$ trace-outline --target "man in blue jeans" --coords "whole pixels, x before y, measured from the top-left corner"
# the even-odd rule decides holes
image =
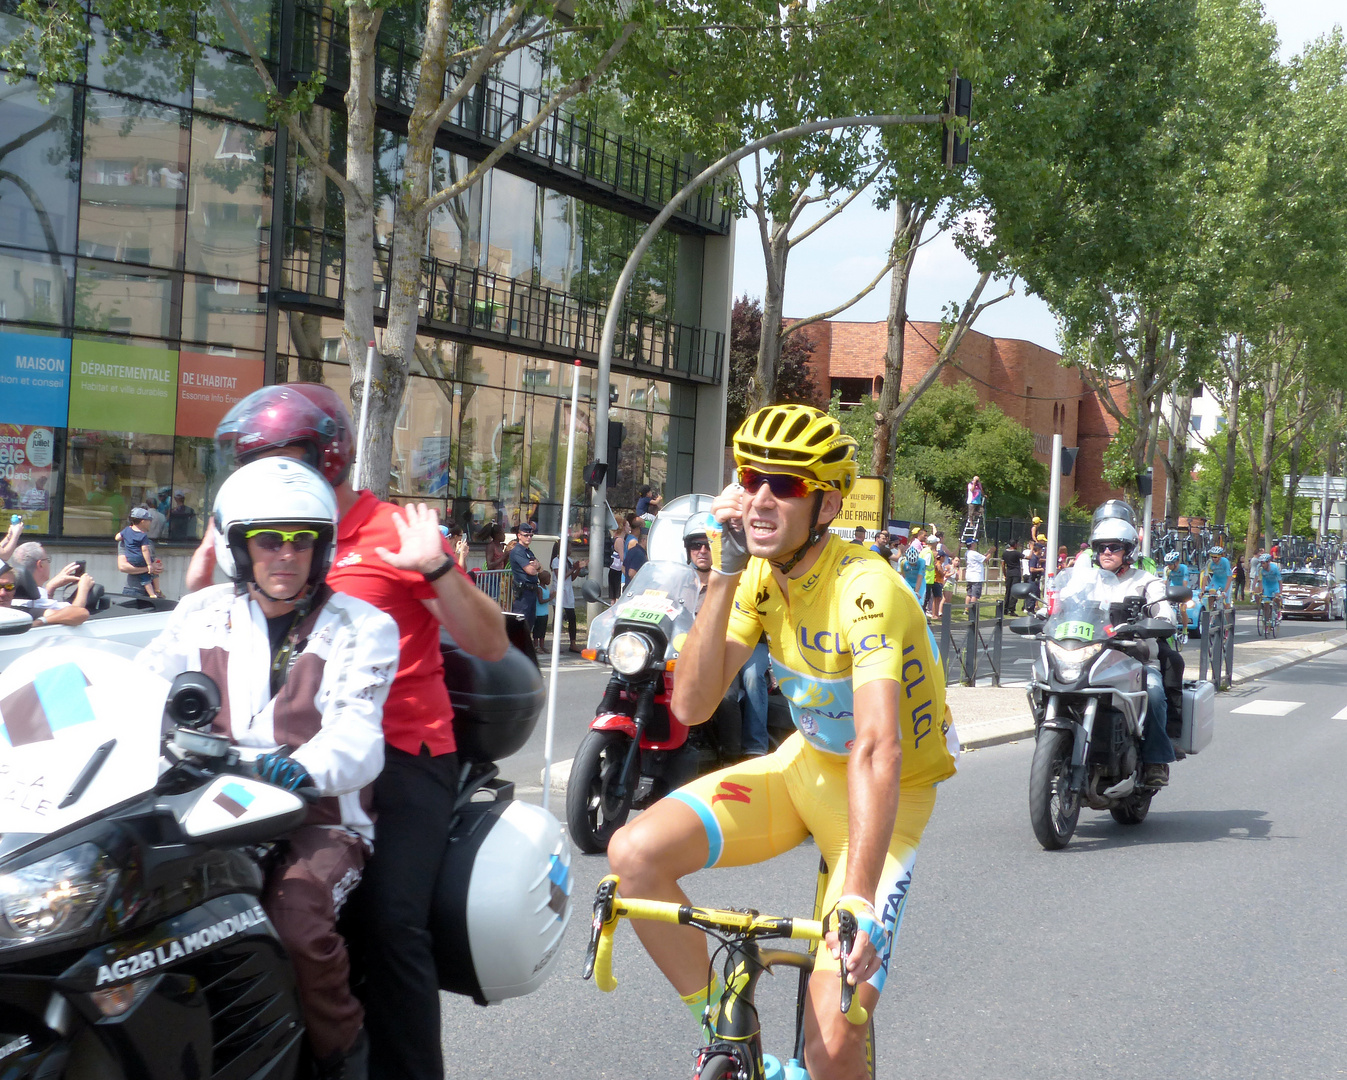
[[[767,641],[764,636],[759,641],[740,673],[743,690],[743,749],[745,756],[761,756],[769,753],[768,722],[770,654]]]

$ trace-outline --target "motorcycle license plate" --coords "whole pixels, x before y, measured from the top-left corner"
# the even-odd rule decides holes
[[[1094,625],[1088,622],[1074,621],[1068,621],[1061,624],[1054,629],[1053,636],[1056,640],[1068,639],[1091,641],[1094,636]]]

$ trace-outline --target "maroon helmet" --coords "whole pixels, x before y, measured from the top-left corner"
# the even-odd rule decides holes
[[[331,388],[317,383],[290,383],[263,387],[238,402],[220,422],[215,435],[216,445],[223,450],[232,450],[237,464],[246,464],[265,451],[296,445],[304,447],[306,460],[335,487],[348,479],[354,453],[351,419],[345,405]]]

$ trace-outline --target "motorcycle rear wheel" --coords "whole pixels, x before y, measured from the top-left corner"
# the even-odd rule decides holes
[[[1110,808],[1110,813],[1114,820],[1120,824],[1127,825],[1137,825],[1143,822],[1148,813],[1154,792],[1133,793],[1122,805]]]
[[[596,854],[605,852],[612,835],[624,824],[631,810],[637,777],[630,777],[624,797],[616,798],[613,792],[618,783],[631,738],[620,732],[591,730],[585,735],[573,761],[566,794],[567,827],[572,840],[583,854]]]
[[[1061,850],[1067,846],[1076,828],[1080,811],[1079,795],[1064,790],[1068,779],[1074,741],[1072,732],[1046,728],[1040,730],[1031,768],[1029,800],[1031,823],[1035,836],[1045,850]]]

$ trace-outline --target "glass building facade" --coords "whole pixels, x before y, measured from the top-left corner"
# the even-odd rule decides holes
[[[341,337],[342,200],[281,126],[268,123],[255,71],[232,37],[206,53],[185,89],[157,50],[109,63],[97,19],[86,78],[42,103],[32,81],[6,85],[0,97],[0,508],[23,515],[31,533],[68,538],[110,537],[148,499],[168,517],[166,540],[198,538],[219,479],[210,436],[232,403],[266,383],[316,378],[346,394],[350,383]],[[558,526],[573,378],[581,379],[576,472],[590,459],[598,342],[612,285],[643,227],[691,174],[692,164],[571,113],[559,113],[475,186],[434,213],[423,253],[422,333],[396,433],[391,485],[394,497],[427,500],[461,520],[510,522],[530,513],[549,531]],[[719,486],[732,248],[731,213],[721,191],[706,188],[691,199],[648,253],[622,313],[608,409],[623,431],[610,503],[629,507],[641,482],[674,494]],[[328,86],[304,124],[318,150],[343,167],[344,32],[329,6],[241,4],[281,86],[324,69]],[[464,174],[502,138],[537,113],[547,60],[520,49],[459,106],[437,141],[437,185]],[[395,129],[415,88],[415,33],[388,18],[381,36],[378,105],[389,124],[378,143],[376,275],[386,266],[403,145]],[[0,0],[0,39],[20,25]]]

